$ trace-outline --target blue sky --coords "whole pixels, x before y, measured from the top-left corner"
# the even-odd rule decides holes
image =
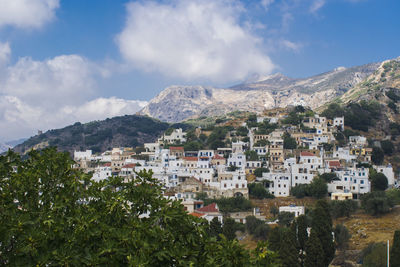
[[[256,73],[263,75],[280,72],[291,77],[305,77],[328,71],[340,66],[348,67],[398,57],[400,44],[400,1],[392,0],[264,0],[256,1],[222,0],[178,0],[156,1],[88,0],[13,0],[14,6],[7,0],[0,0],[0,127],[8,130],[0,132],[0,141],[8,140],[33,135],[37,129],[45,130],[64,126],[78,120],[83,122],[137,111],[164,88],[173,84],[199,84],[225,87],[238,83]]]

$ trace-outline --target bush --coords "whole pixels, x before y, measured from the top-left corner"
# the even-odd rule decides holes
[[[318,176],[325,181],[327,183],[329,183],[336,180],[340,180],[337,176],[335,172],[330,172],[332,173],[325,173],[321,175]]]
[[[308,196],[308,187],[310,187],[306,184],[300,184],[291,188],[291,194],[297,198],[305,198],[303,197]]]
[[[358,209],[358,205],[356,201],[352,200],[348,200],[340,201],[335,200],[330,202],[330,212],[332,217],[335,218],[344,217],[348,217]]]
[[[328,191],[326,182],[323,179],[319,178],[314,178],[310,185],[309,186],[309,195],[316,198],[320,198],[325,197]]]
[[[348,242],[351,237],[351,235],[348,230],[344,225],[340,224],[338,224],[334,229],[334,233],[336,246],[338,249],[343,250],[347,249],[348,246]]]
[[[284,149],[296,149],[297,145],[297,143],[295,139],[291,137],[288,133],[285,133],[283,137],[283,141],[284,143],[283,145]]]
[[[377,192],[373,192],[365,194],[361,196],[361,206],[365,211],[365,212],[374,216],[382,215],[391,211],[391,209],[394,205],[393,201],[384,193],[386,192],[379,191],[375,191]]]
[[[294,213],[290,212],[280,212],[278,216],[278,224],[282,226],[290,226],[290,225],[294,218]]]
[[[381,140],[381,147],[384,152],[384,154],[389,155],[391,155],[393,153],[394,149],[394,145],[391,141],[387,140],[383,140],[382,142]]]
[[[394,188],[387,190],[385,193],[386,195],[394,205],[399,205],[400,203],[400,190],[396,188]]]
[[[378,173],[374,170],[370,172],[369,178],[371,182],[372,191],[383,191],[387,189],[388,187],[388,181],[386,176],[382,173]]]
[[[387,258],[386,251],[387,249],[385,244],[383,243],[373,243],[371,244],[370,244],[363,250],[361,254],[362,260],[362,266],[369,267],[385,267],[386,265],[386,256]]]
[[[254,174],[256,177],[262,177],[262,173],[265,172],[269,172],[269,169],[267,168],[262,167],[260,168],[255,169]]]
[[[270,198],[274,198],[274,195],[273,195],[267,191],[263,184],[259,183],[250,183],[252,184],[248,184],[249,191],[249,195],[255,198],[259,199]]]
[[[384,152],[381,148],[377,147],[373,147],[372,156],[371,154],[371,159],[374,164],[379,165],[383,163],[384,157]]]
[[[251,210],[253,206],[250,200],[247,199],[243,197],[231,197],[233,198],[229,198],[209,199],[204,199],[204,205],[208,205],[212,203],[217,203],[218,206],[221,212],[230,212],[247,211]]]

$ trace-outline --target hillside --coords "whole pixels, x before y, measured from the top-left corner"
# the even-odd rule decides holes
[[[42,134],[34,136],[14,148],[15,151],[23,153],[33,148],[43,148],[49,146],[57,146],[59,150],[72,152],[75,150],[83,150],[90,149],[96,152],[104,151],[114,147],[135,147],[147,142],[152,142],[164,132],[171,125],[145,116],[131,115],[126,115],[100,121],[95,121],[83,124],[78,122],[74,124],[61,129],[50,130]]]
[[[165,121],[174,122],[182,121],[186,119],[201,116],[208,116],[219,115],[238,110],[242,111],[257,112],[277,107],[285,107],[291,105],[298,105],[309,106],[314,109],[340,96],[364,80],[375,71],[382,64],[378,63],[373,63],[365,65],[349,68],[340,67],[328,72],[307,78],[301,79],[295,79],[287,77],[281,74],[276,74],[264,77],[259,77],[248,82],[228,88],[218,88],[202,86],[171,86],[166,88],[155,97],[149,103],[140,113]]]

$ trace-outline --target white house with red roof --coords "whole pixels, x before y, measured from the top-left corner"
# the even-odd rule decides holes
[[[194,211],[198,214],[202,214],[204,215],[200,217],[203,218],[210,222],[212,222],[210,221],[216,217],[217,217],[219,222],[223,223],[223,217],[222,213],[220,213],[218,206],[216,203],[213,203],[196,210]]]

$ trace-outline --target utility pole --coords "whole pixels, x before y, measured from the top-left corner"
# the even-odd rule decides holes
[[[391,266],[390,265],[390,255],[389,246],[390,248],[389,244],[389,240],[387,240],[387,267]]]

